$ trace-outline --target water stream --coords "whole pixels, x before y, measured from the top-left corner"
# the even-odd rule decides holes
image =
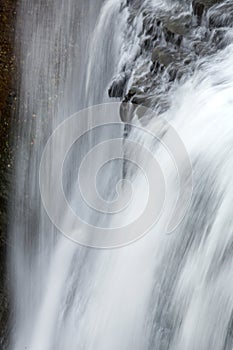
[[[165,350],[233,350],[233,284],[232,259],[233,220],[231,210],[233,195],[233,158],[232,154],[233,132],[232,112],[233,108],[233,47],[230,43],[226,48],[201,61],[194,74],[183,83],[178,84],[169,96],[170,107],[160,116],[170,122],[178,132],[189,153],[193,168],[193,195],[188,214],[171,236],[164,233],[169,210],[165,212],[161,220],[147,235],[130,245],[118,249],[98,250],[80,246],[61,235],[48,218],[41,201],[38,180],[39,165],[45,144],[55,127],[75,112],[92,105],[110,101],[107,92],[112,78],[138,54],[138,35],[142,27],[142,15],[135,15],[135,24],[132,29],[127,23],[128,9],[118,0],[55,0],[44,2],[40,0],[21,0],[18,17],[21,63],[20,99],[15,191],[11,229],[14,245],[10,259],[12,287],[13,311],[11,349],[16,350],[108,350],[144,350],[148,349]],[[75,192],[76,171],[83,156],[100,141],[115,137],[123,137],[123,126],[104,128],[84,136],[68,157],[64,185],[67,196],[81,216],[94,224],[102,222],[111,227],[108,216],[101,218],[83,203],[79,194]],[[128,137],[148,146],[157,156],[166,172],[168,207],[173,207],[176,194],[174,170],[160,146],[155,146],[145,133],[140,133],[136,127]],[[100,186],[106,198],[111,199],[115,192],[115,186],[122,175],[123,166],[130,179],[133,170],[131,165],[116,161],[106,166],[100,177]],[[136,184],[136,195],[127,215],[121,217],[123,222],[133,218],[139,210],[145,191],[142,176],[138,175],[133,180]],[[171,7],[170,1],[145,1],[150,8]],[[164,132],[159,119],[153,118],[148,121],[149,129]],[[136,63],[140,66],[145,57],[141,57]],[[141,1],[135,1],[136,12]]]

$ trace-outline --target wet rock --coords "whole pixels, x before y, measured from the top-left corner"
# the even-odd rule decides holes
[[[200,58],[210,55],[220,49],[224,48],[229,42],[226,37],[225,26],[233,26],[233,19],[232,12],[233,2],[220,0],[197,0],[187,1],[177,4],[169,9],[155,8],[145,5],[141,2],[141,8],[138,7],[138,11],[133,8],[133,4],[139,4],[140,2],[128,1],[129,11],[129,16],[134,29],[135,25],[132,21],[137,16],[142,16],[142,23],[141,32],[136,34],[139,40],[140,53],[130,66],[130,81],[132,81],[132,86],[126,94],[124,81],[115,82],[109,94],[120,96],[123,90],[123,101],[127,101],[134,105],[153,107],[159,112],[165,111],[169,104],[168,94],[173,87],[175,81],[183,81],[192,74],[195,68],[195,62]],[[121,118],[126,120],[130,115],[127,114]],[[192,11],[190,14],[190,2],[192,5]]]
[[[169,82],[171,82],[175,81],[177,74],[178,68],[174,67],[170,67],[172,68],[168,71],[169,77]]]
[[[123,101],[126,102],[130,101],[131,99],[134,95],[143,93],[141,89],[140,89],[136,86],[132,86],[128,92],[125,96]]]
[[[125,74],[123,74],[115,78],[114,79],[111,84],[111,85],[108,90],[108,93],[109,97],[113,98],[119,98],[123,97],[124,93],[125,86],[127,81],[127,75]]]
[[[201,23],[204,12],[205,12],[215,5],[220,3],[224,1],[222,0],[193,0],[192,3],[193,13],[197,18],[197,24],[200,25]]]
[[[150,38],[149,36],[147,37],[143,40],[142,47],[143,49],[148,50],[149,50],[152,44],[151,36]]]
[[[186,66],[180,68],[180,69],[177,73],[176,79],[179,81],[184,81],[191,75],[193,71],[192,67],[186,65]]]
[[[193,60],[191,56],[189,56],[185,58],[183,63],[185,64],[183,65],[189,65]]]
[[[125,123],[129,123],[132,119],[135,109],[135,105],[134,105],[131,103],[124,101],[122,101],[119,112],[121,120]]]
[[[213,30],[211,38],[211,41],[212,45],[216,46],[218,50],[219,49],[224,49],[227,45],[228,43],[226,39],[228,31],[228,29],[227,29],[219,28],[221,29],[217,29]]]
[[[208,17],[209,21],[209,24],[210,28],[232,27],[233,27],[233,2],[228,2],[230,3],[225,3],[217,5],[210,9]]]
[[[143,1],[144,0],[127,0],[126,3],[127,6],[130,6],[134,9],[139,9]]]
[[[153,50],[151,59],[153,63],[158,62],[162,65],[166,67],[171,63],[174,61],[174,55],[170,50],[165,47],[157,47]]]
[[[217,49],[215,45],[211,45],[210,38],[207,39],[209,40],[194,40],[191,45],[192,50],[192,54],[196,54],[196,57],[202,57],[210,55],[215,52],[217,51]]]
[[[145,63],[141,65],[137,68],[135,70],[135,76],[139,76],[143,75],[147,70],[148,72],[149,67],[149,63],[147,60]],[[135,85],[133,81],[133,86]]]
[[[188,33],[191,25],[191,17],[190,15],[182,14],[178,17],[172,17],[165,20],[164,24],[167,30],[174,34],[182,35],[182,36]]]
[[[132,99],[131,103],[138,105],[142,105],[146,107],[150,107],[154,98],[154,95],[149,96],[147,95],[135,95]]]
[[[174,65],[178,63],[180,63],[186,58],[187,54],[185,51],[180,50],[178,51],[174,49],[172,49],[168,47],[157,47],[153,50],[151,59],[153,63],[154,64],[159,63],[160,70],[161,68],[162,67],[167,67],[171,64],[173,63]]]
[[[219,3],[223,2],[223,0],[195,0],[192,2],[194,2],[204,5],[205,8],[208,9],[213,6]]]
[[[176,46],[180,47],[180,45],[181,45],[183,40],[183,36],[181,35],[180,34],[177,38],[176,42],[175,43]]]
[[[205,4],[202,2],[198,0],[194,0],[192,3],[193,11],[194,14],[197,18],[197,22],[199,26],[201,23],[202,18],[205,8]]]
[[[154,30],[154,26],[152,23],[146,31],[145,34],[151,36],[153,34]]]
[[[166,28],[164,28],[163,33],[164,33],[164,37],[167,43],[171,42],[172,44],[174,41],[175,34]]]
[[[10,312],[9,307],[9,290],[8,292],[9,282],[7,276],[7,249],[9,239],[7,235],[7,229],[9,222],[9,218],[7,214],[7,210],[9,205],[10,192],[12,176],[13,152],[12,142],[13,137],[12,132],[12,126],[15,121],[14,111],[16,102],[15,83],[16,70],[15,67],[15,57],[13,48],[15,37],[14,27],[15,22],[16,6],[17,2],[14,0],[1,0],[0,11],[0,99],[0,185],[1,189],[0,198],[0,348],[4,350],[9,348],[9,326],[8,321]]]

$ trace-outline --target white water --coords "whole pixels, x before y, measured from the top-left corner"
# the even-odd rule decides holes
[[[167,211],[157,226],[143,238],[131,245],[117,250],[102,251],[80,247],[60,235],[50,222],[40,202],[38,183],[38,168],[44,144],[54,127],[71,114],[89,105],[106,101],[108,83],[126,58],[121,56],[120,49],[127,46],[125,37],[127,10],[119,13],[120,5],[119,0],[108,0],[105,5],[101,2],[64,0],[51,1],[48,6],[26,0],[21,2],[22,38],[22,70],[19,142],[14,218],[11,229],[14,236],[15,246],[11,259],[15,319],[12,331],[11,350],[74,350],[79,349],[96,350],[143,349],[170,350],[232,350],[233,275],[232,270],[232,253],[233,221],[231,213],[231,205],[233,198],[233,185],[232,181],[233,159],[231,150],[233,141],[233,77],[232,46],[210,58],[184,86],[180,87],[172,97],[172,106],[163,117],[168,119],[178,131],[186,146],[192,161],[194,173],[194,192],[190,210],[179,228],[171,236],[163,235],[167,220]],[[173,207],[175,194],[173,169],[162,151],[157,149],[161,164],[166,170],[168,206]],[[106,169],[103,183],[113,187],[122,171],[122,165]],[[136,198],[131,209],[130,216],[137,212],[145,188],[138,176]],[[90,135],[83,140],[80,158],[97,140]],[[83,216],[97,223],[99,218],[93,215],[80,203],[79,209]],[[135,129],[130,137],[144,143],[151,143]],[[72,192],[68,185],[76,176],[68,168],[67,193]],[[121,135],[122,130],[104,130],[110,135]],[[150,123],[151,129],[160,127],[154,118]],[[128,52],[133,55],[135,47],[132,42]]]

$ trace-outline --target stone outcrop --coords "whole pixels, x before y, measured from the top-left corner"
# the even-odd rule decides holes
[[[117,77],[113,79],[109,92],[109,97],[120,97],[122,101],[151,107],[159,112],[163,112],[169,105],[168,96],[175,83],[188,78],[196,68],[196,62],[203,57],[210,56],[228,45],[228,41],[226,38],[227,31],[233,24],[233,5],[232,1],[213,0],[192,0],[189,5],[185,2],[173,7],[168,10],[163,9],[159,10],[152,7],[143,7],[143,3],[139,1],[128,1],[129,11],[129,16],[128,20],[129,26],[133,27],[135,16],[142,16],[142,31],[139,33],[135,33],[135,41],[139,38],[140,49],[132,61],[127,63]],[[135,11],[135,3],[142,6]],[[126,78],[120,79],[123,75]]]

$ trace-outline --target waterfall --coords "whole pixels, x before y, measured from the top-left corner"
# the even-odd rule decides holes
[[[10,258],[13,309],[11,350],[74,350],[78,349],[97,350],[141,349],[172,350],[231,350],[233,341],[233,294],[232,251],[233,221],[230,210],[233,197],[232,175],[233,159],[231,150],[233,139],[232,119],[233,101],[233,46],[229,35],[227,47],[208,57],[200,60],[194,73],[184,81],[176,84],[166,97],[171,102],[168,109],[146,121],[148,131],[157,133],[163,141],[169,136],[164,121],[177,131],[188,152],[193,167],[193,194],[189,208],[180,225],[169,235],[165,234],[171,212],[175,205],[178,191],[176,169],[162,143],[157,143],[141,127],[144,121],[134,115],[131,131],[123,141],[124,127],[120,123],[89,132],[73,147],[65,162],[64,191],[77,214],[94,225],[104,224],[108,228],[135,220],[146,200],[146,183],[142,173],[129,162],[119,161],[111,162],[102,169],[98,180],[100,192],[111,202],[116,194],[116,186],[125,172],[125,179],[132,182],[135,193],[128,209],[117,219],[94,212],[83,202],[81,193],[76,190],[77,172],[85,155],[99,143],[118,137],[119,153],[131,155],[126,142],[134,142],[148,149],[157,159],[164,173],[166,188],[165,208],[158,222],[142,237],[131,244],[115,249],[94,249],[78,245],[62,235],[50,220],[42,203],[39,186],[39,170],[44,148],[53,131],[73,114],[88,107],[110,101],[107,93],[113,77],[138,71],[146,58],[139,55],[139,34],[142,29],[142,17],[139,11],[142,1],[132,1],[134,14],[132,28],[128,22],[129,14],[126,1],[112,0],[58,0],[49,2],[21,0],[18,17],[18,30],[20,38],[20,104],[18,113],[16,169],[11,228],[14,246]],[[170,1],[144,1],[144,7],[157,10],[173,6]],[[66,141],[67,135],[54,144],[51,163]],[[103,154],[99,154],[95,161],[100,164],[110,152],[107,146]],[[184,195],[189,192],[189,184],[186,180],[182,189]],[[151,175],[151,163],[144,161],[145,170]],[[57,175],[49,167],[45,176]],[[83,123],[87,126],[91,119],[89,113]],[[133,80],[131,76],[125,84],[128,88]],[[185,176],[187,169],[185,163],[181,171]],[[91,169],[86,175],[88,181]],[[54,206],[60,208],[54,199]]]

